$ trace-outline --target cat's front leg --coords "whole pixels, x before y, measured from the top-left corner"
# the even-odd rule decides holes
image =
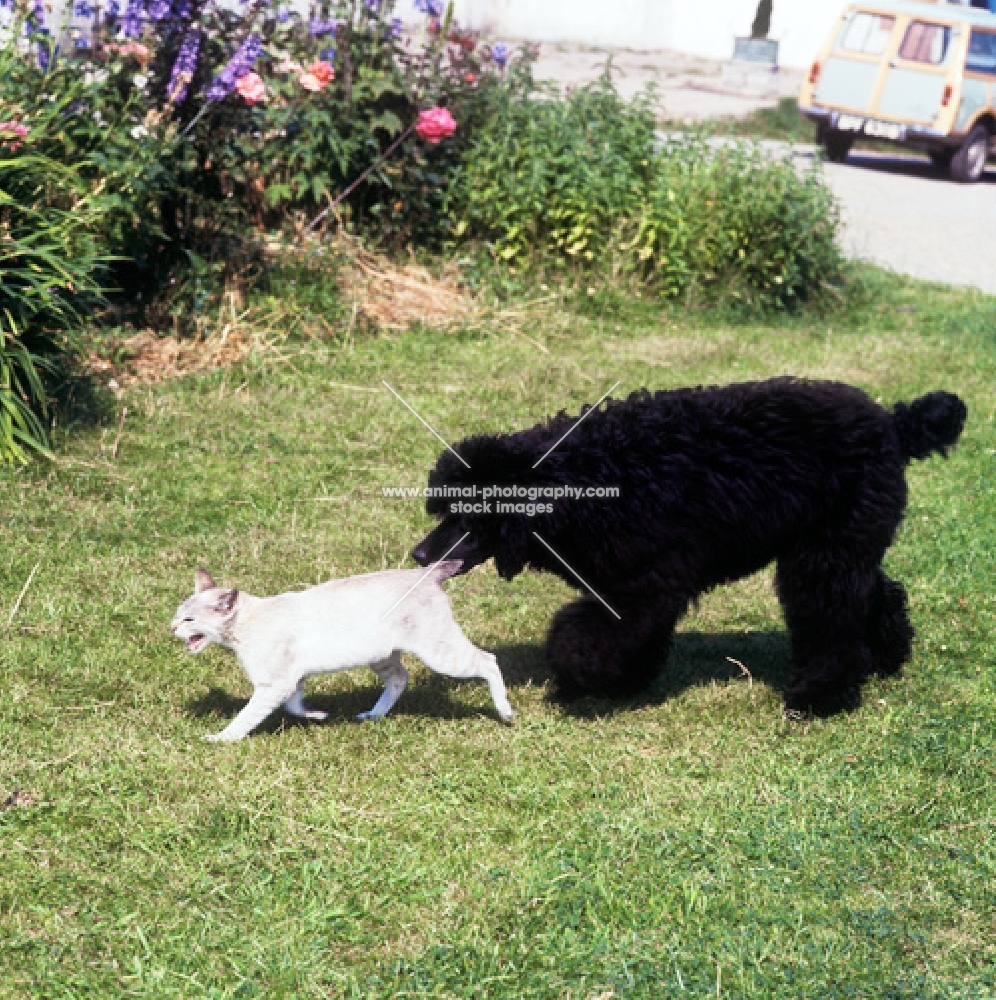
[[[356,717],[362,721],[372,721],[382,718],[393,708],[408,684],[409,675],[402,663],[399,651],[395,651],[385,660],[370,667],[385,684],[385,689],[372,709],[366,712],[361,713]]]
[[[283,704],[284,709],[293,716],[313,721],[325,721],[328,717],[328,713],[320,710],[309,708],[303,700],[302,689],[300,685],[297,689]]]
[[[269,716],[277,708],[293,695],[297,684],[275,686],[269,685],[257,687],[249,701],[225,729],[218,733],[205,736],[206,741],[221,742],[235,741],[244,737]]]

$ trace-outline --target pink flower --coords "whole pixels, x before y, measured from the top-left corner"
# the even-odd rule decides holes
[[[135,58],[140,64],[144,65],[148,62],[150,55],[150,49],[145,45],[138,42],[129,42],[121,44],[110,43],[105,46],[106,52],[115,53],[124,58],[131,57]]]
[[[300,85],[311,92],[321,92],[334,78],[334,69],[329,63],[319,60],[310,64],[307,69],[299,78]]]
[[[266,93],[264,84],[260,76],[253,71],[238,78],[235,84],[235,88],[248,104],[252,105],[265,99]]]
[[[120,51],[121,55],[126,56],[133,56],[143,65],[149,60],[150,52],[147,46],[138,42],[130,42],[121,46]]]
[[[303,73],[303,67],[293,59],[285,58],[276,68],[277,72],[284,73],[290,73],[299,74]]]
[[[19,141],[10,141],[10,139],[23,139],[27,137],[29,131],[26,126],[18,122],[13,121],[0,122],[0,139],[8,141],[11,152],[16,152],[23,144]]]
[[[427,110],[423,110],[420,114],[415,129],[419,136],[431,144],[435,144],[451,136],[457,128],[457,124],[447,109],[438,107]]]

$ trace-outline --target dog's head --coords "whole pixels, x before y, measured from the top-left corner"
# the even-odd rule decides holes
[[[524,515],[497,513],[496,498],[483,495],[489,487],[518,484],[530,469],[533,448],[516,437],[481,436],[464,439],[452,451],[443,452],[430,474],[426,506],[427,513],[442,518],[437,527],[415,546],[411,557],[421,565],[427,566],[443,558],[462,561],[462,574],[493,557],[500,576],[510,580],[524,569],[529,547],[529,518]]]

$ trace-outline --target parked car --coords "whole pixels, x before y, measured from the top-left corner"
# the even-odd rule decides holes
[[[886,0],[878,3],[856,3],[847,7],[811,68],[797,101],[801,112],[817,124],[817,139],[829,160],[843,162],[857,138],[875,139],[923,149],[939,169],[946,170],[955,181],[972,182],[982,177],[988,157],[996,152],[996,15],[984,9],[918,0]]]

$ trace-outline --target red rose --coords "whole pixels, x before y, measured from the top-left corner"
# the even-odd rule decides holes
[[[431,144],[435,144],[451,136],[457,128],[457,124],[447,109],[438,107],[420,112],[415,129],[419,136]]]

